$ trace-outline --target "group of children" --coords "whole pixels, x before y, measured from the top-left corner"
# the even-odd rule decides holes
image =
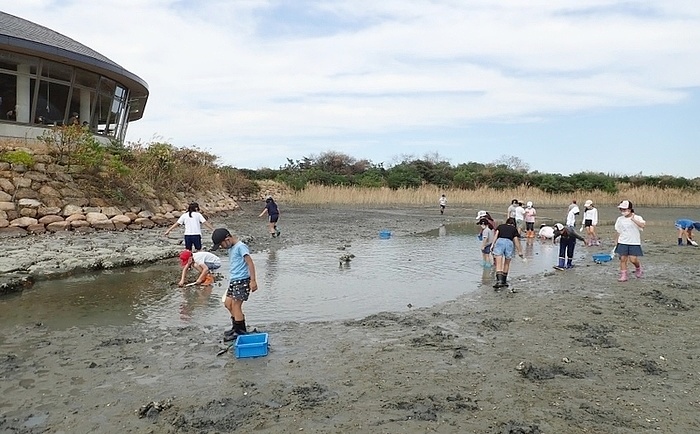
[[[258,288],[255,267],[247,245],[225,228],[214,228],[201,213],[199,206],[196,202],[192,202],[187,209],[174,224],[165,231],[165,237],[178,226],[184,226],[185,230],[184,238],[185,248],[179,255],[180,263],[182,270],[178,286],[212,285],[215,279],[212,271],[221,267],[221,259],[215,254],[208,251],[202,251],[202,231],[200,227],[204,226],[212,231],[212,251],[224,248],[228,250],[230,269],[228,288],[222,300],[231,317],[232,328],[224,333],[224,342],[233,341],[240,335],[248,333],[242,308],[243,302],[247,301],[251,292],[255,292]],[[280,232],[277,225],[279,218],[279,208],[271,196],[267,196],[265,207],[259,216],[268,215],[268,230],[272,238],[280,237]],[[190,271],[195,271],[197,275],[196,281],[186,285],[187,276]]]
[[[480,247],[483,257],[483,266],[487,268],[495,267],[496,275],[495,289],[508,287],[507,278],[510,262],[515,252],[522,257],[521,238],[534,238],[534,228],[536,212],[531,201],[524,208],[519,200],[513,199],[506,213],[505,223],[497,226],[487,211],[479,211],[476,218],[481,230],[479,235],[482,242]],[[558,270],[567,270],[574,267],[573,257],[577,239],[590,246],[601,245],[596,230],[598,219],[598,212],[591,199],[585,202],[580,232],[585,232],[586,238],[576,231],[576,221],[581,212],[575,200],[568,207],[565,224],[557,223],[552,226],[541,225],[538,235],[542,239],[552,239],[552,242],[560,241],[558,261],[554,268]],[[614,253],[620,256],[620,274],[618,281],[628,281],[628,262],[634,266],[634,275],[639,278],[643,273],[639,259],[643,254],[641,247],[641,232],[645,225],[645,220],[634,212],[633,205],[629,200],[623,200],[618,206],[620,214],[615,223],[616,236]],[[700,223],[683,219],[676,222],[676,226],[679,230],[678,244],[682,245],[682,237],[686,238],[688,244],[697,245],[692,239],[692,228],[700,229]]]

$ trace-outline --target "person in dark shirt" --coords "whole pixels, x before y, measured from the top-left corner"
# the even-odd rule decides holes
[[[269,217],[268,222],[268,227],[272,238],[279,237],[280,232],[277,228],[277,224],[279,217],[279,210],[277,205],[271,196],[267,196],[265,209],[260,213],[259,217],[261,217],[267,213]]]
[[[554,224],[554,234],[553,241],[560,237],[560,243],[558,265],[554,267],[555,269],[562,270],[573,268],[573,256],[577,238],[578,239],[585,242],[585,239],[575,231],[574,227],[570,226],[565,226],[560,223]]]
[[[494,289],[498,289],[509,286],[507,282],[507,277],[511,260],[515,251],[519,257],[523,258],[522,248],[520,242],[520,234],[516,226],[515,218],[509,217],[504,224],[499,225],[496,229],[494,236],[494,241],[491,247],[491,251],[495,258],[496,264],[496,276],[497,282],[493,285]]]

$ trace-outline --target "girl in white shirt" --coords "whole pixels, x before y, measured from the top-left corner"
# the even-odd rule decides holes
[[[617,232],[615,253],[620,254],[620,276],[617,281],[624,282],[628,280],[628,261],[632,263],[635,267],[634,273],[637,278],[641,278],[643,274],[639,257],[643,256],[641,245],[641,232],[646,224],[644,220],[641,216],[634,214],[633,204],[628,200],[623,200],[618,206],[621,216],[616,219],[615,228]]]
[[[600,245],[600,242],[597,236],[596,232],[596,228],[598,221],[598,211],[593,204],[592,200],[587,200],[584,205],[584,212],[583,219],[582,230],[585,230],[587,241],[587,246]]]
[[[186,249],[192,251],[193,247],[195,252],[202,249],[201,233],[201,225],[203,225],[213,232],[214,227],[201,215],[198,203],[193,202],[189,204],[187,212],[183,213],[175,223],[165,231],[164,235],[166,236],[179,225],[184,225],[185,227],[184,240]]]

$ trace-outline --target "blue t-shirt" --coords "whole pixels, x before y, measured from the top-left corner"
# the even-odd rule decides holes
[[[694,227],[694,221],[689,219],[677,219],[675,223],[676,228],[683,229],[695,228]]]
[[[273,201],[271,201],[266,203],[266,208],[268,211],[268,215],[272,216],[274,215],[278,215],[279,213],[277,204]]]
[[[239,241],[228,249],[230,265],[230,281],[240,280],[250,278],[250,272],[246,263],[244,257],[250,253],[247,245],[240,241]]]

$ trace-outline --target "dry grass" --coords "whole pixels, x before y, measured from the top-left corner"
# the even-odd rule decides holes
[[[692,192],[680,190],[665,190],[649,187],[633,187],[621,186],[619,193],[612,195],[601,191],[587,192],[576,192],[569,194],[549,194],[536,189],[523,187],[513,190],[496,190],[485,188],[475,190],[441,189],[434,186],[424,186],[418,189],[410,189],[392,190],[387,188],[375,189],[352,187],[332,187],[315,185],[308,187],[302,191],[293,193],[285,197],[284,201],[291,204],[306,205],[341,204],[366,205],[411,205],[415,206],[436,205],[440,195],[445,193],[449,204],[477,204],[499,206],[510,203],[512,199],[517,198],[523,202],[532,201],[535,206],[559,206],[570,203],[575,198],[581,206],[585,200],[590,199],[598,206],[614,206],[624,199],[632,201],[635,206],[682,207],[696,207],[700,200],[700,192]]]

